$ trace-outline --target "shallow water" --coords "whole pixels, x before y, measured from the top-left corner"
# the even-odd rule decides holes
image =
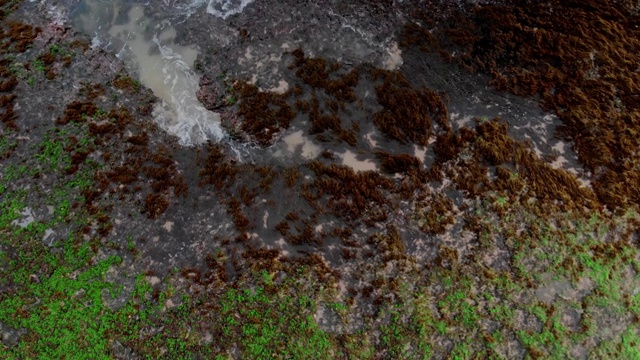
[[[342,160],[342,165],[348,166],[357,171],[377,171],[378,167],[376,163],[370,159],[364,157],[357,154],[350,150],[346,150],[343,154],[339,154]]]
[[[97,0],[82,0],[72,18],[73,23],[81,30],[93,36],[92,46],[104,48],[116,52],[118,57],[125,61],[129,71],[137,74],[141,83],[151,89],[162,101],[157,103],[153,110],[154,119],[162,129],[178,137],[182,145],[197,145],[209,140],[220,141],[226,136],[221,128],[219,114],[206,110],[195,97],[200,77],[191,68],[199,53],[196,45],[184,46],[175,43],[176,31],[168,20],[156,21],[145,16],[144,7],[137,5],[127,9],[121,2],[105,2]]]
[[[321,151],[321,147],[313,142],[313,141],[304,135],[302,130],[297,130],[283,137],[283,140],[286,145],[288,153],[294,153],[299,152],[302,158],[310,160],[315,158],[319,156]]]

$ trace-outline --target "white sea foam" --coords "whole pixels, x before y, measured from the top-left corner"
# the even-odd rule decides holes
[[[162,65],[163,85],[167,92],[163,99],[163,104],[157,104],[154,110],[154,117],[160,126],[168,132],[179,137],[182,145],[190,145],[202,143],[211,140],[219,141],[224,137],[224,133],[220,127],[220,115],[209,111],[200,104],[195,95],[198,88],[199,78],[191,69],[180,54],[176,53],[172,48],[161,44],[156,36],[153,40],[159,50],[163,61]]]
[[[162,129],[178,137],[181,144],[187,146],[200,144],[209,140],[218,141],[222,140],[225,134],[221,127],[219,114],[209,111],[201,105],[196,96],[199,85],[199,76],[191,69],[198,53],[196,46],[182,46],[174,42],[176,31],[168,22],[154,23],[144,16],[144,9],[138,5],[128,11],[128,23],[116,24],[116,15],[120,7],[119,3],[105,3],[94,0],[84,0],[90,12],[78,16],[79,22],[86,32],[95,32],[91,47],[102,47],[104,43],[118,45],[117,57],[125,61],[131,72],[138,73],[140,82],[152,90],[161,100],[155,106],[153,110],[154,119]]]
[[[191,3],[184,6],[175,6],[189,15],[193,13],[205,5],[207,13],[225,19],[232,15],[238,14],[242,12],[246,6],[253,2],[255,0],[191,0]]]

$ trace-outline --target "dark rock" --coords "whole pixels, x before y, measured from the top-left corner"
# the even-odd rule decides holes
[[[224,85],[221,81],[213,80],[208,76],[205,75],[201,78],[199,83],[200,87],[196,94],[197,98],[207,110],[215,110],[228,105],[225,94],[226,94],[226,89]]]
[[[15,329],[9,326],[0,323],[0,333],[2,337],[1,341],[4,345],[8,347],[12,347],[17,345],[21,337],[28,332],[24,329]]]

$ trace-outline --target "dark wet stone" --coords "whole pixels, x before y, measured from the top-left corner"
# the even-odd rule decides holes
[[[247,6],[241,13],[223,20],[201,11],[194,14],[183,24],[175,24],[180,35],[178,40],[184,43],[198,44],[203,50],[198,60],[202,71],[208,79],[215,79],[222,69],[231,78],[250,80],[255,74],[259,86],[266,89],[277,85],[286,73],[288,62],[282,57],[283,53],[300,48],[312,56],[321,55],[329,59],[338,60],[343,64],[354,66],[363,63],[372,63],[380,67],[388,56],[388,49],[394,40],[394,35],[404,22],[400,5],[391,3],[387,4],[371,1],[358,1],[346,3],[339,1],[322,2],[289,0],[285,1],[257,0]],[[201,28],[216,28],[216,34],[204,33]],[[207,108],[211,102],[203,102]]]
[[[1,340],[4,345],[8,347],[13,347],[17,345],[21,337],[28,332],[24,329],[16,329],[1,323],[0,324],[0,333],[2,337]]]
[[[197,98],[203,105],[206,109],[211,110],[216,110],[228,105],[225,95],[226,90],[221,82],[217,81],[211,80],[209,76],[203,76],[199,83],[200,87],[196,94]]]
[[[131,350],[132,349],[126,347],[121,343],[118,341],[114,341],[111,346],[113,354],[117,359],[128,360],[136,360],[140,358]]]

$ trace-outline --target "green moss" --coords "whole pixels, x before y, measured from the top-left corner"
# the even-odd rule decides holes
[[[15,328],[25,328],[28,332],[18,346],[9,350],[10,356],[49,359],[62,358],[74,353],[77,359],[108,359],[108,341],[106,333],[120,326],[114,317],[109,321],[109,310],[102,305],[102,291],[111,289],[112,285],[103,280],[105,273],[109,267],[118,263],[120,259],[116,257],[110,257],[90,267],[84,266],[90,258],[88,244],[75,249],[70,238],[64,247],[64,254],[59,257],[46,256],[46,263],[54,269],[50,275],[40,277],[38,281],[33,281],[33,275],[22,265],[33,260],[38,255],[30,254],[13,263],[14,281],[20,286],[20,290],[11,296],[0,297],[0,321]]]
[[[568,355],[566,349],[561,344],[557,336],[550,331],[544,330],[541,332],[516,331],[517,335],[524,347],[528,350],[530,354],[534,354],[539,355],[543,353],[545,357],[555,359],[566,359]]]
[[[47,168],[51,168],[61,166],[67,166],[70,162],[70,158],[64,149],[65,145],[64,142],[54,138],[50,133],[44,135],[43,139],[39,145],[40,152],[35,155],[36,160],[43,166]]]
[[[637,327],[633,326],[628,326],[624,332],[620,337],[616,337],[615,339],[602,342],[593,353],[594,357],[605,359],[640,359],[640,337],[638,334]]]
[[[451,359],[460,360],[469,359],[471,358],[472,352],[471,347],[466,343],[460,343],[455,345],[451,352],[450,357]]]
[[[17,142],[13,141],[10,137],[10,133],[6,133],[4,134],[0,134],[0,155],[2,155],[13,149],[17,146]]]
[[[20,217],[20,213],[25,207],[24,203],[27,193],[25,190],[5,192],[7,191],[5,189],[4,194],[0,193],[0,195],[3,195],[0,202],[0,229],[6,229],[10,227],[12,222]]]
[[[220,317],[225,320],[218,324],[225,333],[232,335],[240,335],[237,339],[241,339],[240,344],[243,351],[243,358],[254,359],[271,359],[273,354],[281,354],[283,358],[309,359],[330,358],[326,352],[332,345],[327,334],[319,328],[310,314],[315,310],[315,304],[311,299],[303,297],[299,299],[287,298],[277,298],[267,295],[262,288],[258,287],[253,290],[246,289],[241,291],[229,290],[223,298],[221,306],[222,311]],[[232,314],[239,314],[241,321],[236,321]]]
[[[548,318],[547,311],[546,309],[540,306],[536,305],[535,305],[528,308],[529,312],[533,314],[537,317],[540,322],[545,323],[546,323]]]

